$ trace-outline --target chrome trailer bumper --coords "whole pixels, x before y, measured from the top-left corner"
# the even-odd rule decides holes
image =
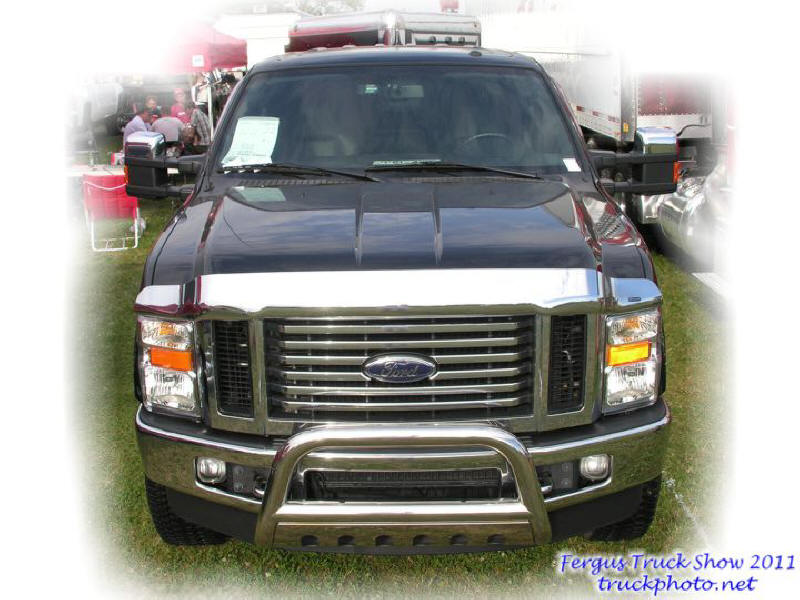
[[[544,544],[564,534],[553,530],[566,519],[583,525],[582,532],[607,523],[593,519],[593,507],[616,504],[619,513],[625,493],[660,475],[670,415],[663,401],[647,409],[604,419],[592,426],[520,437],[492,424],[382,424],[314,426],[279,442],[235,434],[221,434],[197,425],[138,411],[136,419],[137,436],[147,478],[167,488],[172,509],[186,520],[266,546],[290,549],[371,552],[379,553],[481,550]],[[369,502],[289,501],[291,479],[304,469],[396,471],[434,469],[469,469],[493,465],[503,470],[516,483],[517,497],[487,501]],[[572,461],[594,454],[611,455],[612,471],[606,479],[573,492],[547,497],[537,478],[536,466]],[[196,480],[195,462],[198,457],[211,457],[247,467],[270,469],[269,483],[262,500],[226,492]]]
[[[633,194],[631,201],[631,207],[632,215],[636,223],[644,225],[654,224],[658,222],[659,218],[659,210],[664,201],[666,194],[649,195],[643,195]]]

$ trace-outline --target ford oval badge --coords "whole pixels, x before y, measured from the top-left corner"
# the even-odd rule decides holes
[[[432,359],[422,356],[406,354],[385,354],[369,358],[363,365],[363,373],[371,379],[387,383],[413,383],[432,377],[437,371],[436,363]]]

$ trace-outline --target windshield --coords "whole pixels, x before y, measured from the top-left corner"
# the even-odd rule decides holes
[[[540,75],[530,69],[453,66],[366,66],[258,73],[249,82],[227,128],[217,165],[223,167],[250,164],[277,163],[355,170],[441,162],[511,168],[539,173],[560,173],[580,170],[576,158],[576,151],[562,115]]]

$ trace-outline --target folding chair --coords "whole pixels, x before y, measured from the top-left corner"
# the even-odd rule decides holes
[[[129,196],[125,193],[125,184],[124,175],[101,173],[92,173],[83,175],[83,189],[84,211],[93,251],[100,252],[121,251],[138,247],[141,225],[137,198]],[[114,221],[117,225],[123,219],[132,222],[132,235],[126,235],[98,238],[96,234],[96,226],[104,222],[108,224]]]

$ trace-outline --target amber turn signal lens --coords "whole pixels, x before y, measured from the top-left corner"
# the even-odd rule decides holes
[[[607,366],[620,366],[644,361],[648,359],[650,355],[650,341],[642,341],[633,343],[607,347]]]
[[[673,183],[677,183],[678,182],[680,167],[680,163],[676,161],[676,162],[673,163]]]
[[[191,351],[183,351],[154,347],[149,348],[150,356],[150,365],[182,371],[192,371],[192,356]]]

